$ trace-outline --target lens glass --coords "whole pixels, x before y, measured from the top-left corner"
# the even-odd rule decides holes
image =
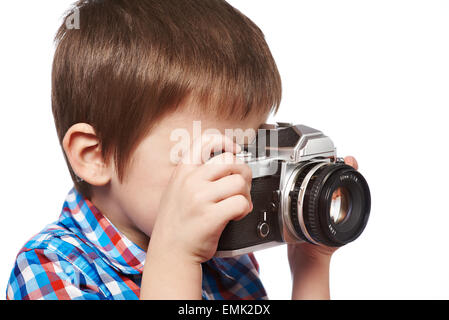
[[[332,195],[330,210],[329,214],[332,221],[337,225],[344,222],[348,218],[350,214],[351,208],[351,197],[349,191],[344,187],[340,187],[334,191]]]

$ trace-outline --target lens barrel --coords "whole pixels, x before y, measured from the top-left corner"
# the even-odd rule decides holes
[[[297,172],[294,187],[290,194],[290,220],[298,238],[308,242],[334,247],[340,247],[358,238],[366,226],[370,214],[371,200],[370,192],[367,182],[361,174],[350,166],[343,164],[311,162],[303,166]]]

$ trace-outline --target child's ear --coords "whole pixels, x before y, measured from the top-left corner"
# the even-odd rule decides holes
[[[93,186],[103,186],[107,184],[111,181],[111,169],[105,162],[102,156],[100,144],[95,132],[95,131],[91,125],[83,123],[79,123],[72,126],[67,132],[63,140],[63,147],[68,160],[70,163],[73,170],[77,176]]]

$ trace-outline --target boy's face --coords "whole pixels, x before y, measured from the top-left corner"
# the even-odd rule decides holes
[[[267,116],[254,116],[242,121],[224,121],[210,117],[194,115],[187,110],[176,112],[167,116],[160,121],[156,125],[137,147],[131,157],[122,184],[115,173],[112,176],[110,184],[106,187],[94,187],[92,201],[112,222],[121,231],[132,241],[145,249],[157,216],[160,200],[183,151],[189,148],[193,141],[203,134],[218,133],[225,134],[232,137],[236,142],[242,145],[250,143],[257,133],[257,129],[267,120]]]

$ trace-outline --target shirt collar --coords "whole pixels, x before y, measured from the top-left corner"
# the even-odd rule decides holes
[[[113,225],[99,210],[93,203],[86,198],[73,187],[68,194],[63,205],[60,222],[77,235],[83,241],[87,244],[95,247],[101,254],[107,264],[124,274],[134,275],[142,273],[146,257],[146,252],[130,240]],[[226,278],[234,280],[239,276],[239,271],[231,266],[239,259],[233,258],[216,258],[216,257],[204,263]]]
[[[76,234],[80,235],[81,240],[85,241],[88,245],[92,245],[103,255],[104,259],[107,264],[125,274],[137,274],[142,273],[146,255],[145,251],[131,241],[123,234],[96,208],[92,202],[85,198],[74,188],[68,194],[64,203],[60,219],[63,224]]]

